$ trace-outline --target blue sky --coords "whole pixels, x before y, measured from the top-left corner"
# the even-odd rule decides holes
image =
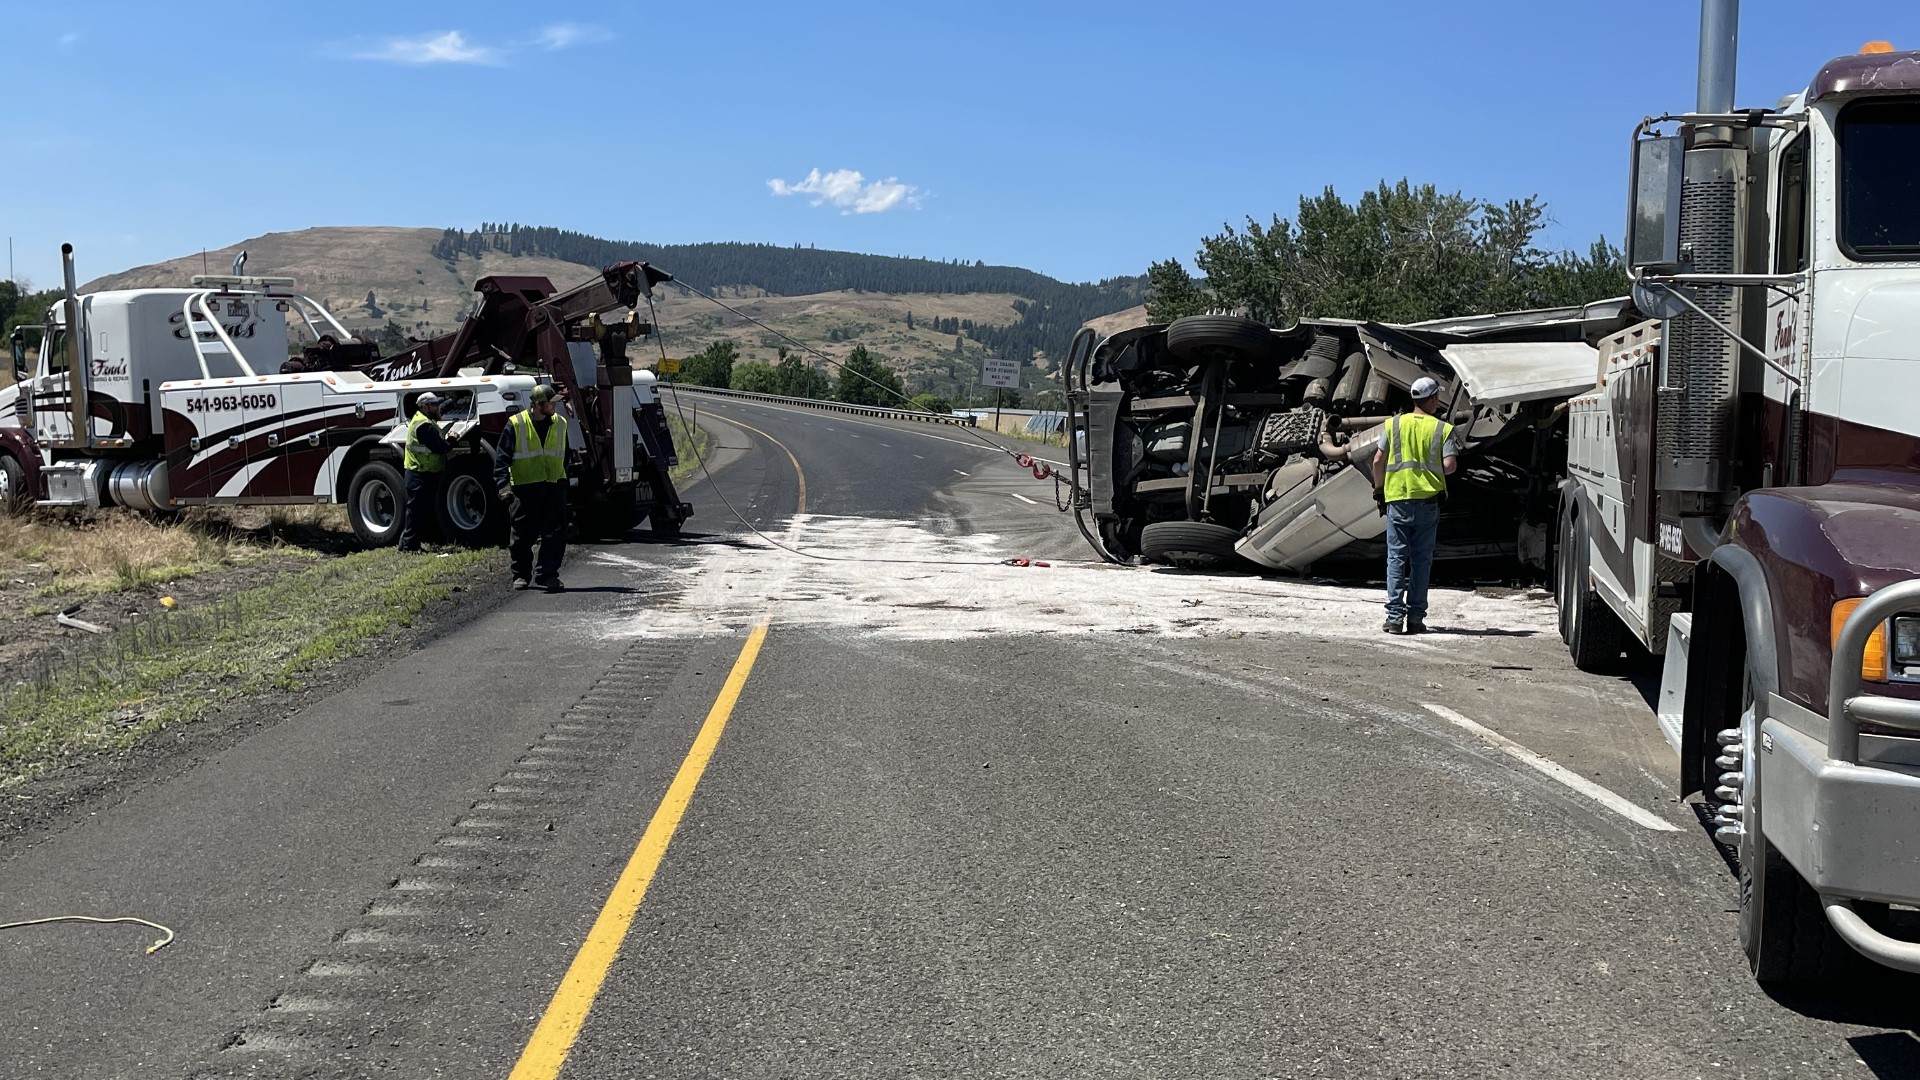
[[[509,220],[652,242],[760,241],[1021,265],[1075,281],[1141,271],[1155,258],[1190,258],[1199,237],[1251,216],[1291,215],[1300,195],[1330,184],[1349,197],[1383,178],[1407,177],[1489,199],[1539,194],[1551,205],[1556,248],[1620,235],[1628,137],[1640,116],[1692,106],[1699,7],[1693,0],[1369,2],[839,3],[352,3],[288,5],[65,4],[10,10],[5,81],[16,105],[0,187],[0,232],[12,236],[18,273],[43,287],[57,281],[59,243],[76,243],[82,279],[274,231],[325,225],[467,226]],[[1764,106],[1807,83],[1823,61],[1877,37],[1920,49],[1920,6],[1910,2],[1745,0],[1739,103]]]

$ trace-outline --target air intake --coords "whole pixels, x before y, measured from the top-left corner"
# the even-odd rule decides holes
[[[1725,490],[1733,443],[1739,346],[1733,339],[1690,310],[1667,324],[1658,412],[1659,488],[1672,491],[1715,492]],[[1710,147],[1687,151],[1681,202],[1680,242],[1683,268],[1692,274],[1736,274],[1741,264],[1741,193],[1746,173],[1744,152],[1734,147]],[[1694,302],[1729,329],[1739,329],[1739,291],[1726,285],[1689,286]]]

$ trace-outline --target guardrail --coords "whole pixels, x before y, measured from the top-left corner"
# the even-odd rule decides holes
[[[731,398],[806,407],[852,414],[956,426],[977,427],[977,418],[969,415],[940,414],[910,409],[898,409],[730,390],[693,384],[661,383],[660,388],[670,387],[675,391],[686,391]]]

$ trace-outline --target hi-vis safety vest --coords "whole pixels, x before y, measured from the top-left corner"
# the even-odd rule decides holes
[[[418,411],[409,421],[404,458],[404,467],[406,471],[424,473],[436,473],[443,470],[445,461],[442,455],[430,451],[420,440],[419,432],[422,425],[435,423]]]
[[[509,473],[511,485],[515,487],[542,482],[564,482],[566,478],[566,418],[557,414],[551,419],[546,438],[543,442],[538,436],[530,409],[514,413],[509,422],[516,439]]]
[[[1433,498],[1445,492],[1444,448],[1453,426],[1418,411],[1394,416],[1389,423],[1386,439],[1386,471],[1383,497],[1388,502]]]

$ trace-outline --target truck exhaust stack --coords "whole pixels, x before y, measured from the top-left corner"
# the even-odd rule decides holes
[[[1697,110],[1702,113],[1729,113],[1735,106],[1738,14],[1739,0],[1702,0],[1697,97]]]
[[[86,336],[81,319],[81,305],[78,297],[73,245],[63,242],[62,250],[67,329],[68,377],[67,386],[72,424],[72,445],[83,449],[92,447],[92,431],[90,419],[90,372],[85,361]]]

